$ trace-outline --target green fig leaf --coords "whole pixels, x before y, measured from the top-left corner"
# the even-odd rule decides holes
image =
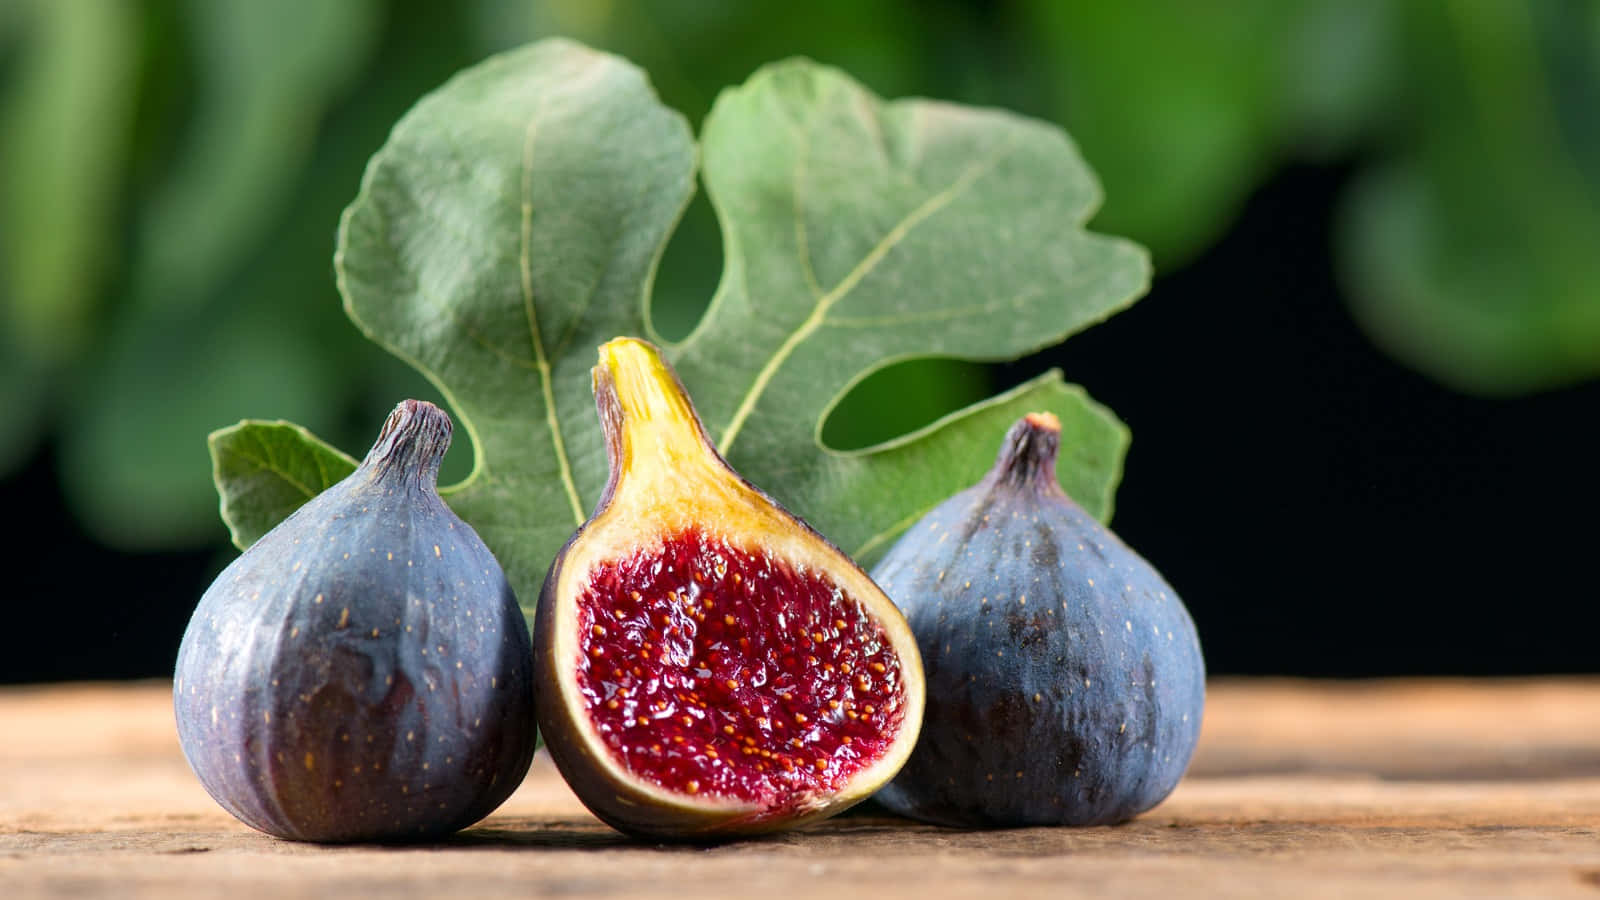
[[[839,506],[834,517],[879,520],[872,510],[882,506],[906,507],[902,518],[844,548],[866,566],[876,560],[903,531],[959,489],[976,482],[992,468],[1000,447],[996,437],[1027,413],[1053,411],[1062,425],[1056,476],[1070,497],[1102,521],[1109,520],[1130,435],[1110,411],[1091,400],[1082,388],[1062,382],[1060,371],[1053,371],[866,454],[850,454],[828,457],[831,474],[841,485]],[[885,478],[885,469],[909,473],[939,473],[939,478]]]
[[[847,550],[870,556],[931,505],[976,480],[991,464],[1005,430],[1023,411],[1055,411],[1081,445],[1062,460],[1073,494],[1104,516],[1118,475],[1127,433],[1113,417],[1052,374],[880,446],[843,453],[821,445],[822,423],[843,395],[872,372],[912,357],[1009,360],[1052,344],[1130,304],[1148,284],[1148,258],[1133,244],[1083,230],[1100,197],[1094,178],[1059,128],[1003,112],[918,100],[883,102],[838,71],[801,60],[776,64],[718,98],[697,146],[684,119],[661,104],[641,71],[621,60],[566,41],[545,41],[489,59],[417,103],[378,153],[342,223],[334,267],[349,315],[368,336],[423,372],[444,396],[475,452],[471,475],[444,493],[496,553],[529,608],[551,559],[598,502],[608,471],[589,381],[597,344],[621,334],[659,339],[650,322],[651,283],[659,257],[693,190],[697,156],[723,233],[725,272],[703,320],[683,342],[665,346],[716,443],[734,467]],[[235,486],[218,475],[225,498]]]
[[[222,496],[221,513],[236,545],[244,550],[307,501],[350,474],[356,468],[356,460],[325,443],[300,426],[281,421],[245,421],[215,431],[207,438],[217,484],[226,488]]]
[[[915,355],[1004,360],[1048,346],[1120,309],[1142,292],[1148,272],[1141,248],[1081,228],[1100,200],[1098,186],[1060,129],[1003,112],[918,100],[884,103],[835,70],[795,61],[766,68],[742,87],[724,92],[705,123],[702,140],[708,195],[723,224],[725,275],[702,322],[670,353],[719,449],[734,467],[759,484],[771,484],[785,503],[848,549],[903,517],[886,515],[898,502],[859,504],[862,483],[839,477],[839,456],[819,452],[816,437],[823,414],[866,372]],[[870,453],[858,457],[875,479],[896,485],[919,472]],[[950,468],[925,472],[944,497],[973,480],[949,478]],[[992,462],[992,446],[978,457]]]

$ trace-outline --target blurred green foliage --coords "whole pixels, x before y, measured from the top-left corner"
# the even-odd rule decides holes
[[[1408,7],[1400,42],[1409,48],[1397,86],[1398,112],[1381,134],[1384,156],[1349,192],[1341,244],[1354,311],[1374,339],[1393,354],[1447,384],[1472,393],[1525,392],[1600,374],[1600,3],[1444,3],[1427,15]]]
[[[1161,273],[1182,266],[1219,238],[1246,197],[1287,160],[1357,160],[1362,168],[1344,202],[1337,248],[1354,314],[1381,347],[1445,384],[1482,394],[1537,391],[1600,375],[1600,30],[1600,0],[1230,0],[1226,2],[1049,0],[821,0],[808,4],[753,4],[722,0],[472,0],[450,5],[407,0],[0,0],[0,404],[0,473],[12,471],[42,445],[54,448],[73,508],[99,538],[126,547],[160,547],[221,541],[203,435],[246,416],[292,419],[345,446],[364,446],[373,425],[400,395],[436,399],[430,386],[359,337],[342,313],[329,268],[335,227],[369,157],[407,106],[452,73],[491,52],[560,33],[627,56],[650,72],[665,101],[698,125],[717,93],[773,59],[801,53],[841,67],[884,96],[923,95],[1006,107],[1065,124],[1105,183],[1107,202],[1093,226],[1149,245]],[[864,446],[989,394],[981,368],[917,362],[873,376],[829,419],[823,436],[833,446]],[[671,241],[656,287],[665,332],[679,337],[709,298],[722,262],[717,225],[701,198]],[[446,463],[464,472],[465,450]]]

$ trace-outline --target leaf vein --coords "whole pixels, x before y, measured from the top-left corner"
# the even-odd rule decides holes
[[[556,409],[551,368],[542,340],[534,300],[531,254],[533,219],[533,204],[532,200],[534,149],[538,128],[539,117],[536,113],[530,120],[524,132],[521,173],[521,217],[519,263],[524,309],[528,325],[545,408],[545,416],[562,483],[570,503],[575,522],[581,525],[586,518],[577,492]]]
[[[251,434],[258,448],[258,455],[238,454],[245,460],[255,464],[258,469],[275,475],[289,485],[302,493],[309,499],[318,493],[291,475],[284,466],[280,465],[274,458],[270,445],[258,434]]]
[[[1014,139],[989,157],[974,162],[965,169],[944,189],[930,196],[893,226],[828,293],[818,298],[810,314],[783,342],[763,366],[742,399],[718,444],[718,451],[726,457],[759,399],[779,369],[805,340],[821,326],[829,310],[852,290],[900,243],[921,223],[952,202],[980,178],[989,172],[1016,148],[1020,139]]]

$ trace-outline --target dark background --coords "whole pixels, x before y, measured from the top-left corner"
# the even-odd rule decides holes
[[[1329,203],[1347,168],[1289,168],[1255,195],[1230,234],[1186,271],[1159,280],[1146,301],[1046,355],[1123,416],[1135,433],[1113,525],[1120,535],[1160,567],[1188,601],[1212,672],[1353,676],[1412,674],[1499,674],[1596,671],[1600,598],[1595,576],[1596,510],[1600,510],[1600,382],[1516,399],[1470,397],[1445,389],[1383,356],[1356,328],[1342,305],[1328,259]],[[1231,315],[1219,320],[1207,300],[1231,296]]]
[[[207,75],[227,41],[193,25],[193,4],[152,0],[136,5],[135,89],[113,190],[87,220],[108,250],[91,262],[93,298],[75,323],[89,335],[73,352],[45,357],[14,319],[0,319],[0,396],[43,401],[12,406],[0,453],[0,509],[9,510],[7,651],[0,654],[0,682],[168,676],[192,604],[231,555],[208,493],[204,433],[244,417],[287,417],[358,448],[398,393],[426,390],[364,345],[339,315],[329,267],[334,221],[388,127],[421,93],[493,50],[550,33],[568,34],[632,57],[654,75],[665,100],[698,122],[717,90],[768,60],[799,52],[842,66],[886,96],[921,94],[1007,107],[1064,123],[1107,183],[1107,208],[1091,225],[1150,245],[1158,272],[1150,293],[1127,311],[1033,358],[981,370],[980,396],[1057,366],[1128,423],[1134,434],[1113,526],[1181,592],[1197,622],[1212,673],[1329,676],[1596,672],[1600,598],[1593,575],[1600,460],[1600,332],[1559,334],[1576,354],[1523,346],[1501,382],[1465,361],[1452,371],[1373,337],[1356,301],[1372,287],[1349,245],[1351,195],[1376,169],[1409,164],[1441,186],[1441,220],[1484,230],[1440,239],[1440,270],[1499,264],[1507,296],[1467,299],[1511,317],[1551,308],[1540,288],[1564,284],[1581,304],[1600,304],[1600,249],[1566,272],[1518,242],[1517,217],[1560,222],[1557,212],[1515,204],[1549,168],[1547,137],[1585,173],[1574,222],[1600,221],[1600,125],[1557,114],[1562,130],[1518,143],[1485,126],[1539,101],[1592,112],[1600,87],[1595,47],[1567,47],[1563,34],[1600,34],[1600,3],[1535,3],[1530,33],[1548,83],[1498,82],[1487,113],[1449,91],[1482,60],[1450,56],[1449,28],[1500,35],[1505,23],[1450,21],[1429,4],[1227,2],[1199,21],[1168,23],[1189,5],[1142,0],[1101,22],[1085,3],[1063,25],[1028,2],[819,3],[805,22],[731,3],[615,2],[609,20],[587,19],[578,6],[481,0],[449,13],[419,2],[352,4],[372,12],[345,80],[314,108],[307,145],[274,149],[294,158],[268,185],[283,200],[230,227],[226,209],[204,222],[244,235],[229,256],[189,283],[191,308],[149,313],[139,262],[168,238],[144,214],[198,162],[188,141],[206,114]],[[1239,126],[1228,151],[1205,165],[1182,155],[1237,111],[1286,105],[1261,93],[1279,74],[1212,77],[1292,36],[1330,53],[1340,80],[1367,87],[1330,106],[1324,79],[1318,116],[1272,113],[1273,127]],[[204,351],[242,333],[347,361],[349,368],[312,400],[273,393],[282,372],[220,370]],[[0,175],[27,141],[27,71],[51,51],[39,21],[0,18]],[[664,272],[660,291],[708,294],[719,264],[708,210],[692,209],[665,265],[707,249],[703,271]],[[25,214],[0,195],[0,247],[15,272],[35,238]],[[1131,34],[1139,38],[1105,71],[1072,66]],[[191,398],[193,384],[239,378],[247,392]],[[935,397],[912,427],[965,400]],[[0,268],[0,311],[22,302]],[[1600,233],[1566,230],[1574,245],[1600,248]],[[1188,173],[1173,187],[1148,176],[1169,166]],[[1196,84],[1187,108],[1159,91]],[[1225,31],[1260,40],[1246,46],[1214,38]],[[146,378],[141,352],[164,367]],[[23,369],[22,392],[4,377]]]

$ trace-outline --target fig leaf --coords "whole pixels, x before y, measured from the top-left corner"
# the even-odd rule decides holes
[[[1083,229],[1099,201],[1099,186],[1067,136],[1057,127],[1004,112],[922,100],[883,101],[838,71],[802,59],[770,65],[718,98],[696,143],[684,118],[661,104],[643,73],[623,60],[560,39],[507,52],[459,74],[405,115],[373,160],[341,226],[334,268],[349,316],[369,337],[425,374],[442,392],[474,454],[471,475],[444,491],[450,504],[483,535],[530,608],[550,560],[596,504],[608,473],[589,383],[597,344],[623,334],[659,342],[680,373],[715,441],[737,470],[864,562],[921,513],[987,471],[1001,436],[1022,411],[1050,410],[1063,420],[1062,482],[1092,512],[1107,517],[1128,437],[1120,421],[1053,372],[882,445],[844,453],[822,446],[822,423],[841,397],[870,372],[918,356],[1006,361],[1056,343],[1130,304],[1148,287],[1149,259],[1139,246]],[[651,286],[657,263],[690,198],[700,163],[723,234],[725,270],[703,319],[682,343],[664,342],[651,326]],[[216,480],[237,541],[260,533],[288,510],[252,498],[292,496],[257,483],[279,477],[274,467],[219,467]],[[306,433],[277,432],[312,456],[331,450]],[[246,424],[224,446],[266,426]]]
[[[303,504],[353,472],[357,460],[321,441],[301,426],[281,421],[248,420],[213,432],[208,439],[214,478],[223,495],[222,516],[237,547],[246,548]]]

